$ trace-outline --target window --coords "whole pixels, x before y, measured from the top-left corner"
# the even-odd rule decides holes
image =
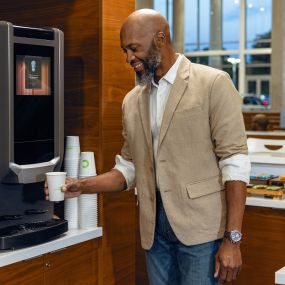
[[[271,70],[270,66],[271,54],[272,6],[272,0],[184,0],[184,17],[185,21],[184,32],[184,54],[193,61],[215,67],[223,70],[229,73],[235,85],[241,94],[245,97],[249,93],[254,96],[262,101],[267,101],[270,105],[270,80]],[[160,11],[164,8],[164,16],[167,12],[170,19],[170,14],[173,10],[172,4],[176,1],[164,0],[154,0],[154,8]],[[171,26],[174,24],[171,17]]]

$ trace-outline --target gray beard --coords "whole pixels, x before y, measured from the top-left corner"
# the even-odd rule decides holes
[[[159,53],[156,51],[154,51],[151,57],[143,62],[144,66],[144,71],[141,75],[141,73],[136,73],[136,80],[139,85],[143,86],[151,83],[153,76],[154,78],[155,72],[161,61],[161,57]]]

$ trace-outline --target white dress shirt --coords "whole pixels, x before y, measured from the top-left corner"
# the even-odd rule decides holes
[[[158,84],[152,80],[150,95],[150,115],[151,129],[153,142],[154,160],[156,165],[156,157],[158,145],[159,133],[165,108],[172,86],[176,77],[178,68],[182,59],[182,55],[179,55],[176,61],[166,74],[159,80]],[[238,154],[230,157],[219,162],[219,166],[221,170],[223,182],[234,180],[245,181],[243,182],[249,183],[250,169],[250,161],[248,156],[243,154]],[[114,168],[120,171],[125,178],[129,190],[129,188],[135,183],[135,168],[133,163],[124,159],[121,155],[116,155],[116,164]],[[157,187],[159,190],[159,181],[157,176],[156,179]]]

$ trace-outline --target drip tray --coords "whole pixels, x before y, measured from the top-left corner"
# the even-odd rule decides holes
[[[25,223],[0,229],[0,249],[11,249],[25,247],[34,245],[46,242],[51,239],[55,238],[57,236],[62,234],[68,230],[68,221],[61,219],[51,219],[51,220],[28,223]]]

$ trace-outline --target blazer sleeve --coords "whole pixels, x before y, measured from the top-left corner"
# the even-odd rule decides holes
[[[247,142],[244,124],[244,121],[241,108],[241,96],[235,88],[228,74],[224,72],[220,72],[215,78],[211,86],[209,102],[209,117],[211,130],[211,134],[215,149],[215,152],[220,161],[237,154],[247,154]]]
[[[124,159],[132,162],[132,158],[130,148],[128,141],[128,136],[125,121],[125,102],[124,100],[122,107],[122,125],[123,129],[122,131],[123,141],[123,145],[121,150],[121,154]]]

